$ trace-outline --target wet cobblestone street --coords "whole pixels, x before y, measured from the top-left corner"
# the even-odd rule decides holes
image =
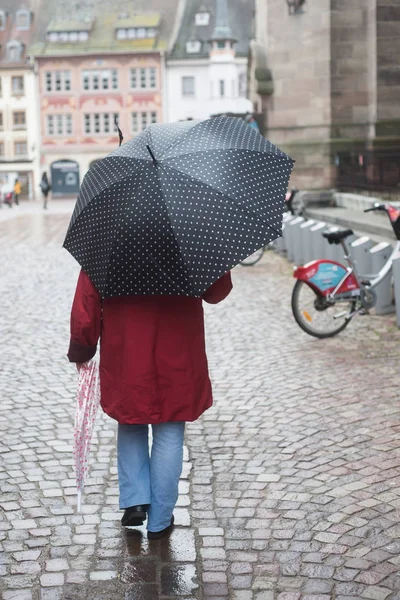
[[[2,354],[0,369],[0,590],[2,600],[166,600],[173,597],[189,600],[400,600],[400,476],[399,333],[393,316],[357,318],[338,338],[322,341],[306,336],[295,323],[290,310],[291,265],[272,253],[266,253],[260,266],[236,269],[233,274],[234,290],[224,304],[206,307],[207,341],[216,404],[198,421],[187,425],[185,459],[174,531],[169,539],[148,543],[144,528],[121,530],[116,467],[115,422],[100,413],[96,424],[82,512],[77,514],[72,449],[77,375],[65,357],[69,339],[69,313],[79,267],[61,246],[73,204],[54,201],[46,214],[22,207],[18,214],[0,213],[0,335]]]

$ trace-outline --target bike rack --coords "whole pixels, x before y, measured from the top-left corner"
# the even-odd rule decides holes
[[[366,277],[372,273],[372,257],[370,251],[374,244],[368,236],[363,236],[353,241],[350,245],[351,256],[356,266],[357,271],[361,276]]]
[[[297,248],[295,248],[295,261],[297,265],[302,264],[306,264],[313,259],[311,248],[311,242],[309,233],[312,226],[316,224],[314,220],[308,220],[300,225],[299,232],[299,242]]]
[[[394,256],[392,268],[393,269],[394,283],[395,305],[397,326],[400,328],[400,252]]]
[[[285,233],[285,230],[289,222],[295,218],[295,216],[289,213],[284,213],[283,218],[282,232],[282,236],[275,241],[274,246],[274,250],[280,254],[286,254],[287,239],[287,230]]]
[[[381,283],[380,283],[374,288],[377,298],[375,309],[377,315],[381,315],[391,313],[395,311],[393,302],[391,285],[392,281],[392,269],[391,269]],[[377,274],[385,264],[393,251],[393,247],[388,242],[381,242],[370,249],[370,253],[372,260],[372,271]]]
[[[310,246],[311,260],[315,260],[319,259],[322,255],[325,244],[325,241],[322,235],[323,232],[327,227],[326,223],[322,222],[318,222],[311,227],[309,232],[310,242]]]
[[[304,222],[304,217],[296,217],[289,222],[285,228],[285,231],[287,231],[287,243],[286,247],[287,251],[287,257],[292,263],[295,258],[295,254],[296,238],[299,234],[299,229],[300,225]]]

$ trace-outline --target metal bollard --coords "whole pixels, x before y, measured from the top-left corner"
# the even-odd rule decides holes
[[[286,245],[287,253],[287,257],[290,261],[294,262],[294,250],[296,243],[296,236],[298,235],[298,231],[300,224],[304,222],[304,217],[296,217],[289,222],[285,228],[285,230],[287,233],[287,247]]]
[[[368,236],[364,236],[357,239],[351,243],[350,248],[352,259],[354,260],[358,274],[364,277],[369,277],[372,272],[372,258],[370,252],[371,248],[373,247],[373,243]]]
[[[295,261],[297,265],[306,264],[312,260],[312,258],[310,232],[311,227],[316,224],[314,220],[308,220],[300,225],[299,232],[299,242],[297,250],[299,256],[295,256]]]
[[[392,295],[392,268],[382,282],[374,288],[374,290],[377,296],[377,301],[375,307],[376,315],[382,315],[394,312],[394,307]],[[372,258],[372,270],[375,275],[377,275],[388,259],[393,250],[392,246],[387,242],[383,242],[373,247],[370,251],[370,254]]]
[[[322,222],[318,222],[312,226],[309,233],[310,237],[310,242],[311,260],[316,260],[322,258],[323,248],[325,241],[322,235],[323,231],[327,228],[326,223]]]
[[[400,329],[400,251],[394,256],[393,263],[393,267],[392,265],[394,280],[394,288],[395,301],[396,319],[397,325]]]

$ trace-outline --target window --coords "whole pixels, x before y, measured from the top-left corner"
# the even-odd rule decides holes
[[[130,29],[126,30],[126,37],[129,39],[135,39],[137,37],[137,33],[135,28],[128,28]]]
[[[70,32],[69,35],[69,41],[72,42],[77,42],[78,40],[78,32]]]
[[[4,143],[2,142],[0,142],[0,157],[4,157]]]
[[[26,127],[26,116],[24,111],[13,112],[13,129],[25,129]]]
[[[185,76],[183,77],[182,78],[182,95],[187,96],[193,96],[195,93],[195,81],[194,77],[190,76]]]
[[[225,41],[219,41],[217,42],[217,46],[220,50],[221,49],[225,48],[226,44]]]
[[[3,130],[3,114],[4,113],[0,112],[0,130]]]
[[[196,14],[195,19],[195,24],[198,26],[207,26],[209,23],[210,17],[210,13],[206,12],[201,12]]]
[[[82,31],[84,32],[79,32],[78,37],[79,37],[79,41],[87,41],[89,37],[89,33],[86,31]]]
[[[6,47],[7,49],[7,60],[10,62],[17,62],[21,61],[22,58],[23,46],[19,41],[10,41],[12,42],[8,42]]]
[[[224,97],[225,95],[225,82],[224,80],[220,80],[219,83],[219,93],[220,97]]]
[[[85,114],[84,117],[84,130],[85,134],[90,134],[91,132],[91,119],[89,114]]]
[[[56,71],[54,72],[45,72],[45,88],[47,92],[58,91],[71,91],[71,71]]]
[[[149,88],[153,88],[152,89],[156,88],[156,70],[155,68],[151,68],[148,70],[149,78]]]
[[[83,71],[82,74],[82,84],[84,90],[96,90],[94,91],[113,89],[118,89],[118,69],[111,69],[113,70]]]
[[[144,28],[138,28],[137,31],[137,37],[142,39],[147,37],[147,30]]]
[[[131,112],[131,123],[132,133],[139,133],[148,127],[150,124],[157,123],[157,113],[154,111],[150,112]]]
[[[127,33],[126,29],[117,29],[116,36],[118,40],[122,40],[126,39],[127,35]]]
[[[31,21],[31,14],[29,10],[25,9],[21,9],[16,12],[16,29],[19,30],[28,30],[30,29]]]
[[[117,122],[119,117],[118,113],[96,113],[92,114],[84,114],[84,131],[86,135],[93,134],[108,134],[112,132],[117,132],[117,128],[115,125],[115,119]]]
[[[2,95],[2,80],[0,76],[0,98]]]
[[[239,74],[239,80],[238,84],[239,90],[239,96],[242,97],[246,97],[247,95],[247,74],[243,72]]]
[[[132,89],[138,89],[139,86],[141,90],[142,89],[157,89],[157,69],[153,67],[149,68],[139,68],[141,69],[132,68],[130,71],[130,84]]]
[[[141,68],[140,71],[140,86],[142,89],[147,87],[147,71],[145,68]]]
[[[188,54],[191,53],[199,53],[201,50],[201,42],[198,40],[189,40],[186,44],[186,51]]]
[[[0,10],[0,30],[4,30],[5,29],[6,21],[6,13],[2,10]]]
[[[24,92],[24,80],[23,76],[13,76],[12,79],[12,94],[15,95],[22,95]]]
[[[72,135],[72,114],[56,114],[54,115],[47,115],[46,119],[46,123],[47,135],[52,136],[56,135],[59,136]]]
[[[15,142],[14,147],[14,152],[16,156],[20,156],[27,157],[27,142],[25,141],[18,141],[20,142]]]

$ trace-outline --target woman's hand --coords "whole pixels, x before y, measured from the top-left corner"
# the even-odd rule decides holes
[[[76,363],[76,368],[79,373],[82,368],[87,368],[88,364],[88,362],[84,362],[86,363]]]

